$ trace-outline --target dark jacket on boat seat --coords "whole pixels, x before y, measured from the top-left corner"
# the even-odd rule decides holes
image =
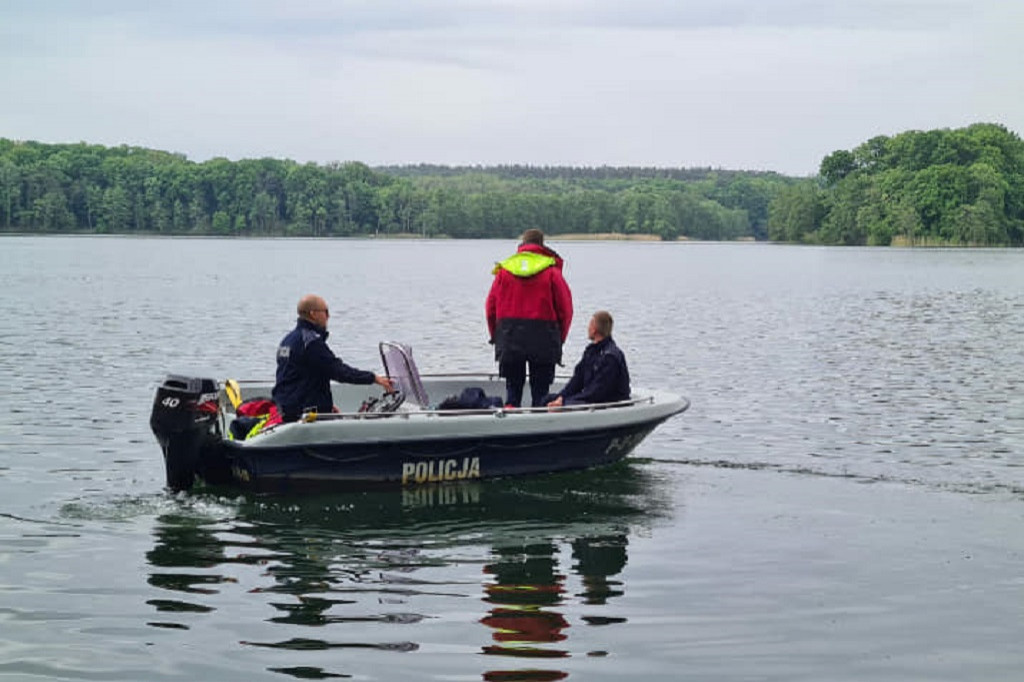
[[[326,343],[330,332],[305,319],[299,317],[296,327],[283,338],[277,352],[276,382],[272,392],[272,397],[284,421],[294,421],[308,408],[314,408],[321,413],[330,413],[333,409],[333,402],[330,386],[330,380],[354,384],[374,384],[374,372],[360,370],[347,365],[330,350]]]
[[[630,378],[624,354],[610,336],[587,346],[579,363],[575,366],[572,378],[556,396],[561,396],[565,405],[612,402],[627,400],[630,396]]]

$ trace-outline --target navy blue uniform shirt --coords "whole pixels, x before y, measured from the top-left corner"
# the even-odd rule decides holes
[[[630,381],[628,369],[624,355],[610,336],[598,342],[590,344],[585,350],[581,360],[574,369],[573,376],[559,394],[562,398],[565,405],[588,403],[614,402],[628,399],[630,395]]]
[[[277,352],[276,382],[272,393],[272,397],[285,421],[295,421],[306,408],[315,408],[318,412],[329,413],[333,408],[333,400],[330,387],[330,380],[354,384],[373,384],[375,377],[374,373],[353,368],[334,355],[326,343],[330,332],[305,319],[299,317],[296,327],[283,338]]]

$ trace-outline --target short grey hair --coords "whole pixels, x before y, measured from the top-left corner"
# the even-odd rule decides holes
[[[597,333],[604,337],[611,337],[614,321],[612,315],[607,311],[601,310],[594,313],[593,317]]]

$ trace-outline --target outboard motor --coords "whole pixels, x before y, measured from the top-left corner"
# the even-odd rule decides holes
[[[229,476],[227,464],[218,451],[221,439],[219,419],[218,384],[214,379],[168,375],[157,391],[151,415],[150,426],[162,448],[165,461],[167,487],[176,492],[190,489],[197,474],[211,483],[224,482]]]

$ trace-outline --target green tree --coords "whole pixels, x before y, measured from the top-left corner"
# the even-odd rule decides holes
[[[0,158],[0,204],[4,211],[4,225],[6,229],[11,230],[14,209],[20,198],[20,168],[6,158]]]
[[[252,206],[249,213],[249,222],[252,226],[253,231],[259,234],[266,235],[271,234],[277,230],[277,207],[276,203],[270,194],[265,191],[259,191],[253,199]]]
[[[132,230],[132,208],[128,192],[119,184],[104,191],[99,223],[100,231],[112,233],[126,233]]]
[[[212,229],[215,234],[224,235],[230,234],[232,229],[232,221],[228,213],[222,210],[214,211],[212,218]]]
[[[845,178],[857,169],[857,162],[853,153],[846,150],[838,150],[824,158],[820,166],[820,174],[826,187],[832,187]]]
[[[820,227],[825,211],[823,196],[813,181],[806,181],[783,188],[769,206],[768,237],[774,241],[799,243],[813,240]]]
[[[835,152],[822,162],[826,212],[818,238],[824,243],[853,244],[887,244],[897,240],[904,244],[1021,245],[1024,240],[1024,145],[1018,136],[995,124],[978,124],[956,130],[908,131],[892,137],[875,137],[850,152]]]

